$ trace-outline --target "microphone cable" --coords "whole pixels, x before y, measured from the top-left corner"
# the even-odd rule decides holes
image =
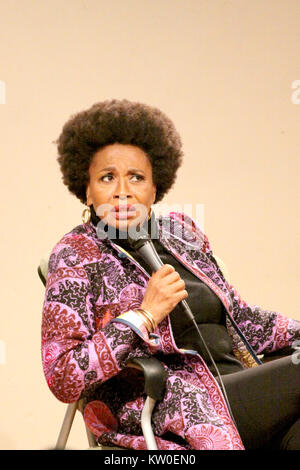
[[[184,310],[186,314],[190,321],[191,320],[193,324],[208,356],[214,368],[218,378],[220,387],[222,391],[228,410],[232,420],[234,423],[236,428],[238,429],[233,414],[231,407],[223,381],[221,377],[220,372],[215,362],[207,344],[205,341],[196,321],[192,312],[190,308],[185,300],[182,301],[178,303],[181,304],[181,303],[185,304],[185,306]]]

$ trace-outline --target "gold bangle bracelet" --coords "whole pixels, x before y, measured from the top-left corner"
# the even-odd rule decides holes
[[[148,311],[142,308],[138,308],[137,311],[138,311],[144,315],[149,321],[151,324],[153,332],[157,326],[157,325],[151,313]]]
[[[149,318],[143,313],[145,312],[137,311],[138,315],[140,315],[143,319],[144,323],[147,325],[147,329],[151,332],[155,331],[154,330],[154,327],[152,323],[151,323]]]
[[[142,321],[148,331],[152,332],[153,326],[148,317],[146,317],[146,315],[141,312],[140,312],[137,309],[133,310],[129,310],[125,312],[118,316],[121,317],[124,315],[132,313],[136,314],[140,317],[141,317],[143,321]]]
[[[151,321],[147,318],[145,314],[137,310],[134,311],[143,319],[143,322],[146,327],[148,331],[153,332],[153,325],[149,322]]]

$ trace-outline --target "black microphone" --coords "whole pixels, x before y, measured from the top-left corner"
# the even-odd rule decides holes
[[[129,228],[128,241],[130,245],[144,260],[155,273],[163,264],[163,263],[159,257],[152,241],[149,237],[148,232],[144,228],[140,228],[139,232],[133,231],[135,232],[131,233]],[[187,303],[183,298],[179,303],[184,310],[188,318],[194,323],[194,316]]]

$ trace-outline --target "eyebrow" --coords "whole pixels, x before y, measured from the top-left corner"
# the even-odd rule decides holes
[[[111,166],[103,168],[102,169],[97,172],[99,173],[105,171],[109,171],[114,170],[117,168],[114,166]],[[144,173],[144,171],[140,169],[134,168],[128,168],[128,172],[130,173],[131,172],[139,172]]]

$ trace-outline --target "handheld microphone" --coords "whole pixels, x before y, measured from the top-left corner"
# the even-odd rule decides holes
[[[128,237],[128,241],[130,245],[134,250],[140,254],[140,255],[153,271],[155,272],[160,269],[163,264],[157,253],[155,248],[146,230],[141,228],[139,232],[134,232],[134,234],[129,233]],[[194,323],[194,316],[187,303],[184,299],[179,302],[186,314],[189,319]]]

